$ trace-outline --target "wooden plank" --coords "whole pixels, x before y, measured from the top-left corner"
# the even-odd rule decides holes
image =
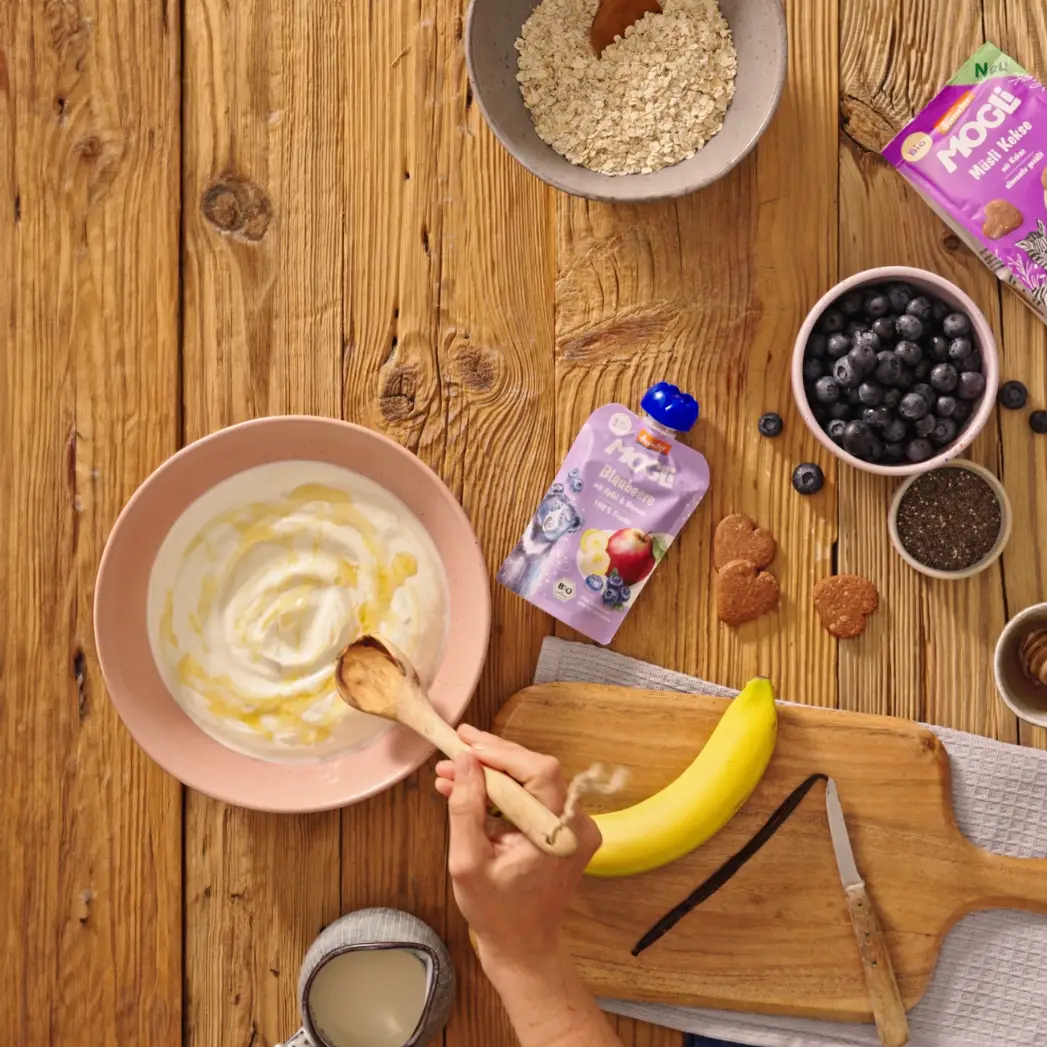
[[[791,345],[807,309],[836,278],[836,66],[824,56],[836,54],[836,5],[787,5],[791,46],[788,80],[777,116],[754,154],[725,180],[686,199],[637,207],[614,207],[558,196],[557,460],[563,457],[588,413],[614,399],[635,406],[651,382],[667,379],[696,394],[704,415],[692,441],[710,461],[711,491],[615,639],[615,650],[740,687],[752,674],[770,673],[786,697],[822,705],[835,705],[835,650],[811,609],[811,588],[820,575],[831,573],[835,507],[833,463],[803,427],[788,390]],[[776,533],[780,550],[775,566],[784,596],[780,611],[736,633],[716,621],[711,560],[712,533],[718,520],[729,512],[745,512]],[[800,461],[819,461],[827,473],[826,493],[803,499],[791,489],[791,471]],[[678,1044],[680,1035],[621,1019],[617,1025],[627,1043]],[[773,442],[757,437],[756,421],[765,410],[777,410],[785,419],[785,433]],[[557,626],[558,635],[577,638],[571,629]]]
[[[1002,474],[1014,511],[1013,537],[1003,558],[1004,595],[1008,617],[1045,598],[1047,591],[1047,553],[1041,539],[1047,519],[1047,496],[1042,479],[1047,473],[1047,439],[1036,437],[1029,428],[1027,412],[1000,411],[998,419],[1002,453]],[[1047,327],[1010,292],[1002,294],[1002,377],[1022,379],[1030,390],[1030,410],[1047,409]],[[1043,81],[1047,83],[1047,8],[1014,0],[990,0],[985,6],[986,35]],[[1019,736],[1024,743],[1047,749],[1047,730],[1019,724]]]
[[[346,165],[345,417],[378,429],[415,451],[442,476],[469,513],[493,572],[523,528],[522,506],[536,504],[552,470],[552,353],[553,263],[548,227],[549,192],[507,158],[483,123],[468,91],[461,46],[463,5],[456,0],[402,0],[381,5],[351,5],[347,34],[347,62],[352,81],[346,97],[346,139],[355,143]],[[407,782],[365,805],[343,812],[343,891],[345,908],[377,903],[407,908],[428,920],[449,940],[459,975],[459,1002],[445,1037],[448,1046],[513,1042],[501,1007],[478,967],[444,875],[446,839],[444,806],[433,792],[431,768],[426,768]],[[506,696],[530,681],[546,623],[534,609],[495,586],[495,622],[490,657],[468,718],[485,727]]]
[[[848,274],[878,265],[905,264],[932,270],[952,280],[974,298],[999,334],[999,290],[992,274],[966,249],[879,154],[880,149],[932,96],[984,39],[978,5],[968,5],[945,21],[931,16],[916,18],[904,3],[869,5],[859,0],[841,0],[841,90],[844,108],[840,143],[841,273]],[[840,645],[840,703],[847,708],[909,716],[1008,740],[1016,738],[1015,722],[997,698],[992,675],[992,651],[1005,619],[1001,567],[997,566],[966,582],[932,582],[905,566],[889,544],[885,517],[896,482],[847,468],[840,471],[840,570],[864,574],[880,588],[881,608],[863,638]],[[997,465],[1002,447],[994,424],[975,441],[969,457],[993,468]]]
[[[184,416],[187,441],[250,416],[294,411],[335,416],[340,413],[342,140],[336,129],[344,91],[341,57],[329,42],[342,38],[344,4],[333,2],[288,5],[266,0],[229,5],[218,0],[189,0],[185,12],[184,229]],[[339,914],[339,816],[333,813],[304,817],[276,817],[230,808],[190,792],[186,807],[186,1045],[276,1043],[297,1029],[296,987],[299,964],[315,933]]]
[[[0,1011],[12,1043],[152,1044],[171,1047],[181,1043],[180,788],[137,750],[107,699],[97,664],[91,618],[94,577],[109,527],[134,488],[176,447],[179,4],[118,5],[86,1],[5,4],[0,7],[0,341],[0,505],[0,620],[5,624],[0,646],[0,817],[8,843],[0,860],[4,921],[0,936]]]

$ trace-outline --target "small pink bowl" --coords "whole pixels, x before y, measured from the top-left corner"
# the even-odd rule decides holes
[[[149,578],[158,551],[172,525],[189,505],[220,481],[252,467],[283,460],[321,461],[351,469],[375,481],[401,500],[428,530],[442,561],[447,578],[450,610],[445,652],[429,692],[435,706],[448,722],[457,722],[470,701],[485,660],[490,627],[490,590],[484,559],[467,516],[441,479],[413,454],[376,432],[338,420],[301,416],[262,418],[226,428],[187,446],[162,464],[138,489],[122,511],[108,539],[97,577],[94,607],[96,643],[103,675],[114,705],[137,744],[166,771],[190,787],[233,805],[272,812],[308,812],[337,808],[374,795],[410,774],[433,753],[426,740],[403,728],[388,729],[361,748],[314,763],[278,763],[243,755],[208,736],[180,707],[165,686],[153,658],[146,622]]]
[[[816,439],[833,455],[860,470],[885,476],[906,476],[931,470],[958,456],[972,443],[989,418],[995,405],[999,379],[998,351],[992,331],[984,315],[969,296],[948,280],[929,271],[904,266],[887,266],[860,272],[838,283],[819,300],[808,315],[798,334],[794,347],[791,372],[793,394],[801,415]],[[836,444],[820,426],[807,399],[802,370],[806,344],[823,312],[845,293],[857,287],[894,282],[904,281],[941,299],[967,314],[971,321],[975,344],[982,357],[986,389],[977,409],[964,429],[953,443],[925,462],[914,464],[882,465],[866,462],[852,455]]]

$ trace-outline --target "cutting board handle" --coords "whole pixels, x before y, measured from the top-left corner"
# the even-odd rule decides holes
[[[996,854],[978,849],[976,893],[967,911],[1000,908],[1016,909],[1047,915],[1047,858],[1018,858]]]

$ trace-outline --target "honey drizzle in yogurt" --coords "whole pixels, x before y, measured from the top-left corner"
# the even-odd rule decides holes
[[[205,654],[210,650],[204,628],[212,612],[214,603],[247,550],[262,544],[286,550],[286,566],[293,568],[301,561],[300,550],[293,544],[303,536],[300,528],[281,534],[277,525],[297,510],[309,505],[316,523],[350,527],[359,535],[373,562],[375,592],[359,606],[359,632],[379,632],[398,589],[419,570],[415,556],[401,551],[389,557],[377,533],[346,492],[321,484],[304,484],[274,504],[258,502],[222,513],[211,519],[187,546],[182,556],[183,563],[201,548],[213,559],[217,553],[209,537],[221,527],[231,527],[240,537],[229,557],[227,572],[201,580],[199,600],[187,619]],[[214,716],[234,720],[272,741],[280,730],[294,727],[305,745],[325,740],[331,733],[330,723],[309,724],[300,719],[313,703],[334,689],[332,668],[316,687],[278,698],[262,697],[243,692],[228,674],[210,674],[191,653],[181,654],[173,625],[174,590],[167,592],[160,621],[160,641],[175,655],[177,680],[203,698]],[[265,586],[235,620],[235,631],[241,635],[255,617],[264,633],[272,625],[296,646],[301,644],[303,622],[294,612],[303,607],[313,586],[304,581],[281,593]],[[324,585],[353,587],[359,578],[359,566],[343,557],[338,558],[329,548],[326,559],[334,559],[335,577]],[[240,643],[254,657],[262,655],[263,641],[249,641],[240,635]],[[323,534],[318,532],[311,546],[316,556],[323,551]],[[338,636],[328,635],[326,642],[334,643]]]

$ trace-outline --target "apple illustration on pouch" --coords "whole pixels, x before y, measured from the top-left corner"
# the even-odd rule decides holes
[[[610,560],[610,570],[615,570],[626,585],[635,585],[650,574],[656,563],[653,535],[645,533],[637,528],[625,528],[617,531],[608,540],[606,550]]]

